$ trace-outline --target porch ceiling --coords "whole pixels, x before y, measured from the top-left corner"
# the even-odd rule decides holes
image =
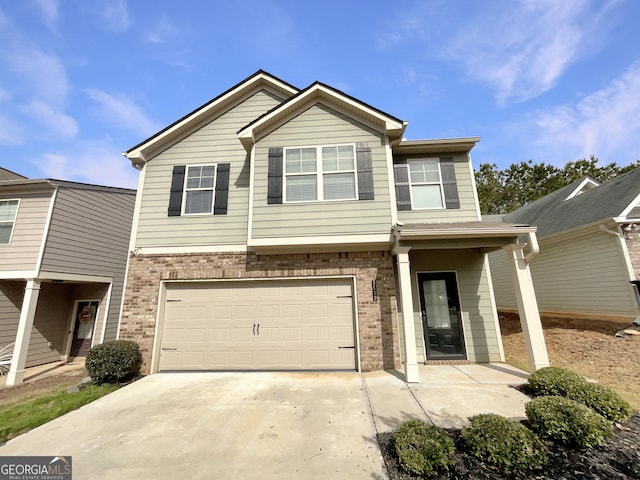
[[[496,249],[517,241],[519,237],[536,231],[536,227],[522,224],[511,224],[478,221],[472,222],[409,224],[393,226],[393,232],[397,246],[408,246],[419,249],[447,248],[451,249],[466,248],[475,248]]]

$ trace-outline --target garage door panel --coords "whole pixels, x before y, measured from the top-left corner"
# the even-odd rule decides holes
[[[166,294],[167,301],[163,321],[161,347],[169,347],[171,351],[160,350],[160,370],[208,369],[239,370],[274,369],[355,369],[355,350],[338,348],[354,345],[354,333],[352,288],[350,279],[313,279],[315,280],[255,281],[237,283],[227,282],[169,285]]]

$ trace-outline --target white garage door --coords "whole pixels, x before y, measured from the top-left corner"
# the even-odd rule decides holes
[[[277,370],[356,369],[354,331],[352,283],[350,279],[303,280],[200,283],[174,284],[167,287],[160,353],[159,370]]]

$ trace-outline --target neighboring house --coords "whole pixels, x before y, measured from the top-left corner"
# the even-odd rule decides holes
[[[0,181],[0,347],[16,342],[6,384],[11,385],[23,382],[24,368],[84,355],[91,346],[116,338],[136,191],[48,179],[16,179]]]
[[[640,323],[640,301],[637,289],[632,282],[640,279],[640,167],[601,185],[591,178],[584,178],[535,201],[503,217],[505,222],[524,222],[538,227],[540,254],[530,266],[540,311],[548,314],[629,319]],[[516,308],[513,286],[510,281],[507,259],[501,255],[491,254],[491,261],[497,305],[499,309],[512,310]]]
[[[8,180],[12,180],[25,179],[28,177],[26,177],[14,172],[1,167],[0,168],[0,181]]]
[[[535,227],[482,223],[469,153],[479,138],[404,141],[405,122],[318,81],[301,90],[261,70],[222,94],[124,153],[140,171],[139,186],[127,278],[119,338],[139,341],[143,354],[143,371],[194,370],[324,369],[369,370],[404,367],[408,381],[418,381],[418,362],[490,362],[504,359],[486,252],[504,247],[511,248],[523,279],[528,273],[518,235],[535,236]],[[548,364],[537,311],[529,309],[530,287],[525,281],[522,291],[534,350],[530,358],[534,367]]]

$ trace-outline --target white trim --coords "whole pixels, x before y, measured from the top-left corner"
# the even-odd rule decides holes
[[[184,178],[182,190],[181,211],[181,216],[208,216],[213,215],[215,203],[216,189],[216,183],[218,172],[218,163],[210,163],[208,164],[200,164],[186,165],[185,168]],[[187,195],[189,191],[211,191],[212,195],[210,211],[200,212],[186,213]],[[202,167],[213,167],[214,172],[213,175],[213,182],[211,188],[200,188],[202,187],[188,189],[187,185],[189,176],[188,177],[189,169],[194,168],[200,168],[202,173]],[[202,178],[201,175],[197,178]]]
[[[452,237],[461,238],[480,238],[503,237],[512,237],[517,238],[518,236],[536,231],[538,227],[503,226],[493,226],[473,228],[465,227],[457,227],[454,222],[440,228],[433,228],[427,227],[423,229],[399,229],[400,240],[422,238],[426,239],[441,238],[448,239]]]
[[[23,270],[21,271],[0,271],[0,280],[25,280],[37,278],[36,271],[34,270]]]
[[[492,310],[494,317],[494,323],[499,351],[500,361],[505,362],[505,357],[501,330],[499,322],[499,318],[495,298],[494,290],[488,255],[489,254],[485,253],[483,255],[484,259],[483,259],[489,292],[489,297]]]
[[[50,226],[52,219],[54,207],[58,192],[58,187],[55,187],[52,193],[47,217],[44,228],[40,247],[36,263],[35,269],[36,275],[38,275],[43,261],[44,253],[50,229]]]
[[[0,202],[11,202],[16,201],[17,203],[12,224],[12,228],[8,242],[5,245],[4,243],[0,244],[0,247],[7,247],[11,245],[12,240],[17,220],[21,202],[21,198],[1,198]],[[3,223],[9,223],[7,222],[0,222]]]
[[[134,255],[178,254],[201,253],[243,252],[244,253],[251,250],[245,245],[195,245],[191,246],[182,246],[136,247]]]
[[[250,156],[249,181],[249,203],[248,205],[247,244],[250,244],[252,241],[253,229],[253,212],[254,200],[255,178],[255,160],[256,148],[255,144],[251,147]]]
[[[322,280],[351,279],[350,285],[352,289],[352,306],[355,349],[354,350],[356,371],[361,372],[359,332],[359,325],[357,295],[357,279],[355,275],[319,275],[317,276],[305,276],[260,277],[225,279],[203,279],[171,280],[161,280],[159,286],[158,297],[158,305],[156,318],[152,351],[152,356],[150,366],[150,375],[159,372],[159,358],[160,354],[162,331],[164,324],[164,314],[166,302],[166,294],[169,286],[175,284],[192,284],[213,283],[218,284],[225,283],[229,284],[250,282],[277,281],[299,281]]]
[[[591,184],[594,186],[591,188],[600,186],[600,183],[597,182],[589,178],[585,178],[564,200],[566,201],[575,197],[584,192],[581,191],[589,184]]]
[[[460,285],[458,273],[458,270],[418,270],[414,271],[418,300],[418,304],[421,308],[422,304],[420,294],[418,275],[421,274],[430,274],[453,273],[455,277],[456,285],[456,289],[458,297],[460,318],[459,320],[461,325],[463,339],[465,351],[464,354],[464,359],[469,360],[467,337],[464,324],[465,324],[463,315],[464,311],[461,293],[460,292]],[[427,348],[424,339],[425,332],[422,323],[422,318],[421,320],[421,325],[425,356],[425,361],[429,361]],[[435,361],[441,360],[443,359],[435,359]],[[468,319],[468,320],[470,324],[470,319]]]
[[[47,280],[60,280],[73,283],[77,282],[98,283],[109,283],[113,282],[113,277],[99,276],[75,274],[69,274],[65,273],[41,271],[39,274],[38,279],[42,281]]]
[[[395,189],[395,179],[393,161],[393,152],[390,143],[389,137],[385,134],[384,141],[384,145],[386,161],[388,181],[389,203],[390,201],[391,225],[398,225],[398,218],[397,201]]]
[[[137,237],[137,232],[139,224],[139,219],[141,210],[142,200],[144,189],[144,185],[146,174],[146,164],[143,164],[139,174],[137,190],[135,202],[134,207],[134,212],[132,222],[130,237],[129,247],[129,251],[133,251],[135,249],[135,245]]]
[[[104,304],[104,319],[102,323],[102,329],[100,337],[100,344],[105,342],[106,327],[108,322],[112,291],[113,283],[110,283],[106,293],[103,298],[105,298]],[[95,345],[95,337],[94,339],[94,343],[92,343],[92,346]],[[99,306],[100,309],[100,303]]]
[[[626,219],[628,215],[635,207],[640,205],[640,194],[638,194],[622,212],[619,217],[623,217]]]
[[[295,246],[314,245],[351,244],[383,243],[390,245],[392,241],[391,234],[386,234],[352,235],[338,236],[340,235],[317,236],[295,237],[261,238],[253,238],[249,247],[272,246],[278,246],[291,245]]]
[[[466,153],[467,157],[467,163],[472,184],[472,189],[477,215],[477,220],[482,221],[482,216],[481,211],[479,203],[479,197],[477,189],[477,186],[475,178],[475,172],[473,168],[471,156],[470,151]],[[454,163],[454,169],[455,167],[455,161]]]

